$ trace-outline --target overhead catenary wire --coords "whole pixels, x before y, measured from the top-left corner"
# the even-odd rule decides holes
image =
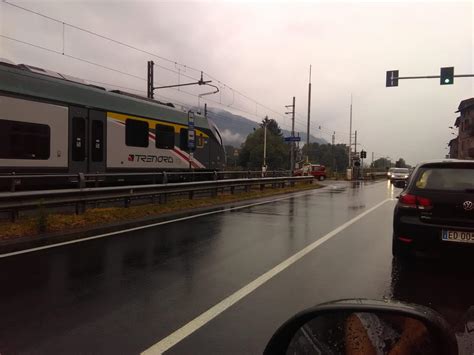
[[[130,44],[73,24],[44,14],[13,3],[6,0],[2,0],[3,3],[26,12],[36,15],[57,23],[61,24],[62,28],[63,44],[62,52],[52,49],[30,43],[4,35],[0,35],[1,36],[10,40],[25,44],[57,54],[93,65],[141,80],[146,80],[145,78],[135,75],[97,63],[65,53],[64,44],[65,37],[64,30],[66,26],[74,29],[128,48],[141,53],[146,54],[173,65],[175,69],[173,69],[157,64],[154,65],[162,69],[193,80],[198,80],[196,77],[183,73],[180,67],[186,70],[194,71],[198,73],[203,72],[209,78],[215,81],[222,88],[226,88],[232,92],[232,103],[228,105],[221,104],[221,98],[219,101],[208,98],[202,101],[208,101],[224,107],[226,106],[241,112],[261,118],[258,112],[258,106],[278,116],[284,120],[282,125],[286,125],[286,116],[281,112],[261,103],[238,90],[221,81],[211,74],[188,65],[183,64],[155,53],[143,49]],[[234,106],[235,94],[236,94],[256,105],[256,113],[238,108]],[[181,89],[176,90],[186,94],[193,95],[199,99],[199,96],[185,91]]]
[[[146,78],[142,77],[132,74],[113,68],[81,58],[63,53],[50,48],[45,47],[41,46],[14,38],[0,34],[0,37],[26,45],[39,49],[43,50],[59,55],[63,56],[82,62],[108,70],[124,75],[134,78],[138,80],[146,82]],[[252,112],[233,106],[232,105],[231,110],[235,110],[249,115],[258,117]],[[228,105],[222,104],[219,101],[208,98],[202,100],[205,101],[209,101],[228,109],[229,107]],[[184,90],[179,90],[175,88],[171,88],[174,90],[187,95],[199,98],[199,95],[194,94]],[[105,85],[107,84],[96,80],[85,79],[85,80]],[[139,92],[146,92],[141,90],[121,86],[122,88],[129,89]],[[112,84],[108,84],[110,86],[119,88],[121,85]],[[189,107],[194,106],[191,104],[185,104]],[[177,101],[174,98],[170,101]]]

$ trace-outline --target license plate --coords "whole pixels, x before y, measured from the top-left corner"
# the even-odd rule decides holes
[[[442,233],[442,241],[453,242],[470,243],[474,243],[474,232],[459,231],[443,230]]]

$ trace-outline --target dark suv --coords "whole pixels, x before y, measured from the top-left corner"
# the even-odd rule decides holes
[[[450,250],[469,250],[474,251],[474,161],[460,160],[439,160],[418,165],[411,175],[407,185],[399,196],[399,200],[395,208],[394,217],[392,250],[393,256],[409,256],[411,251],[433,251],[442,252]]]

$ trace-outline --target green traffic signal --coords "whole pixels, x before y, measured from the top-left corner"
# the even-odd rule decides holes
[[[440,71],[440,85],[449,85],[453,84],[454,80],[454,67],[442,67]]]

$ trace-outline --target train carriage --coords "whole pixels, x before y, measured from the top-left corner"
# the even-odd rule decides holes
[[[222,170],[225,164],[225,154],[221,135],[213,122],[200,114],[195,114],[195,149],[191,160],[188,148],[188,112],[176,108],[172,105],[116,90],[110,91],[70,76],[27,65],[17,65],[2,59],[0,63],[0,173],[5,174],[33,173],[37,174],[58,173],[87,173],[187,171],[191,168],[198,171]]]

